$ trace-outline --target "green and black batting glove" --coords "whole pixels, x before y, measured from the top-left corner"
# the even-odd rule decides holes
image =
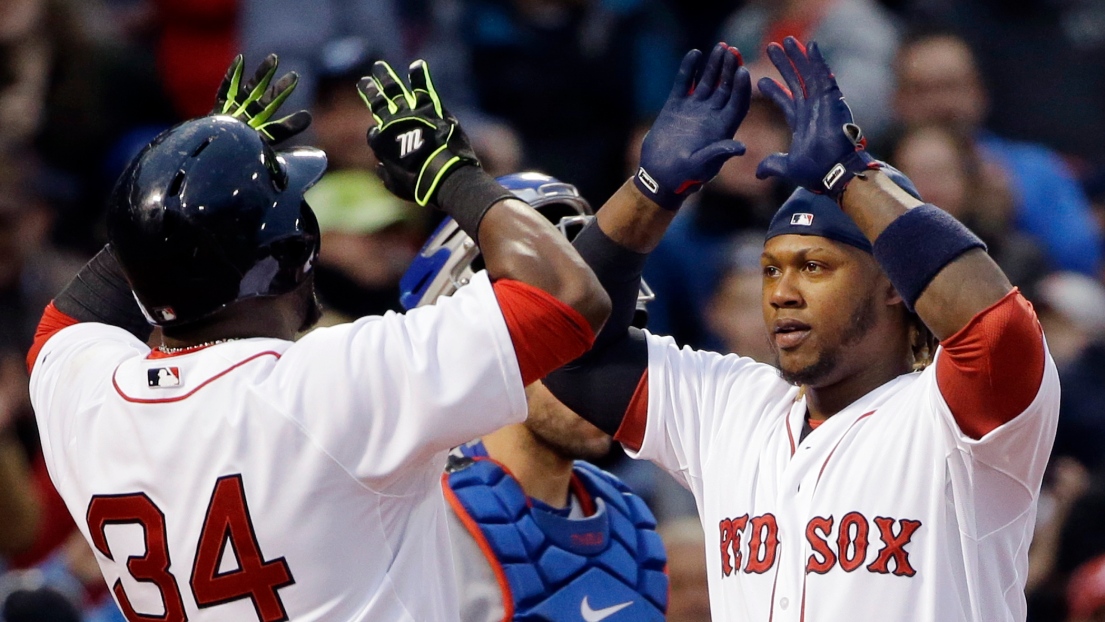
[[[381,164],[378,171],[386,186],[397,196],[417,203],[441,208],[437,195],[444,180],[457,170],[470,166],[480,166],[469,140],[454,117],[443,107],[435,90],[426,64],[419,59],[409,66],[409,88],[386,62],[378,61],[373,66],[371,76],[362,78],[358,84],[358,91],[371,110],[377,124],[368,131],[368,142]]]
[[[244,60],[240,53],[231,64],[218,91],[215,108],[211,111],[211,115],[228,115],[245,122],[252,127],[270,144],[279,143],[305,130],[312,123],[309,111],[301,110],[278,119],[272,119],[285,100],[292,94],[298,83],[298,76],[294,71],[284,75],[275,84],[269,85],[277,70],[278,58],[275,54],[268,55],[258,68],[253,78],[243,84],[242,79]]]

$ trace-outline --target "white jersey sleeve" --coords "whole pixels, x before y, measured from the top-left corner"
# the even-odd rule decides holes
[[[781,380],[774,368],[749,358],[678,347],[672,337],[652,335],[646,331],[648,350],[648,407],[643,441],[639,452],[629,452],[632,457],[652,461],[668,471],[697,495],[703,466],[717,443],[723,444],[725,452],[739,452],[744,448],[734,445],[734,439],[750,440],[748,434],[733,433],[734,429],[751,429],[769,404],[778,401],[795,388]],[[737,417],[725,417],[727,408]]]
[[[39,426],[50,433],[40,433],[45,456],[55,455],[48,446],[55,439],[72,438],[64,431],[69,422],[60,417],[49,417],[51,413],[82,413],[95,411],[111,389],[112,371],[124,360],[137,356],[145,356],[151,349],[124,329],[100,323],[79,323],[60,330],[46,341],[35,360],[30,379],[29,390]]]
[[[265,388],[308,434],[344,468],[375,489],[393,484],[392,478],[413,462],[429,460],[436,454],[508,424],[523,421],[528,410],[512,340],[485,271],[452,296],[402,315],[389,313],[311,332],[285,351]]]
[[[927,411],[935,413],[947,436],[946,445],[956,449],[967,459],[963,463],[971,466],[970,473],[952,473],[952,477],[964,480],[959,483],[961,488],[969,487],[976,492],[975,505],[988,510],[978,514],[986,520],[978,526],[978,536],[983,536],[1014,518],[1008,513],[1024,511],[1033,504],[1038,494],[1054,440],[1058,418],[1060,390],[1058,371],[1045,343],[1044,371],[1040,387],[1034,399],[1022,413],[978,439],[971,438],[961,430],[951,410],[940,391],[933,375],[929,392],[930,406]],[[943,353],[943,349],[937,349],[937,360]]]

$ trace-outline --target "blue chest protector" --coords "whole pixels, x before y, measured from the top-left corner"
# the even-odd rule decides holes
[[[665,573],[666,555],[653,516],[643,501],[613,476],[585,462],[576,461],[572,474],[595,502],[592,515],[574,520],[545,508],[538,502],[529,503],[519,484],[500,465],[489,458],[480,442],[460,447],[463,456],[451,455],[446,496],[477,542],[484,540],[496,559],[488,561],[510,589],[503,606],[514,621],[555,621],[574,620],[615,622],[665,620],[669,583]]]

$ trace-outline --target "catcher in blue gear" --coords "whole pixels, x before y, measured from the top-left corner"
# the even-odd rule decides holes
[[[648,621],[664,619],[667,603],[666,554],[647,505],[615,477],[584,461],[605,456],[612,442],[611,437],[578,416],[552,396],[540,381],[527,387],[528,421],[507,427],[455,449],[441,483],[453,515],[450,526],[463,622],[522,620]],[[402,302],[408,309],[432,302],[463,287],[481,266],[478,247],[448,218],[433,233],[401,283]],[[573,186],[539,173],[520,173],[499,178],[498,182],[544,215],[571,239],[593,218],[592,209]],[[645,305],[653,296],[642,282],[634,322],[643,325]]]

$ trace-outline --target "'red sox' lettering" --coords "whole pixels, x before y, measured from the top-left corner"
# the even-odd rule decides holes
[[[878,517],[870,520],[860,512],[848,512],[837,521],[833,516],[824,517],[816,516],[808,521],[805,531],[806,540],[812,550],[805,567],[808,573],[825,574],[838,567],[846,572],[854,572],[865,565],[871,545],[879,545],[875,560],[865,566],[868,572],[910,577],[917,573],[910,561],[906,547],[922,524],[919,520]],[[778,547],[780,543],[776,518],[771,513],[752,517],[746,515],[720,520],[719,525],[722,576],[727,577],[738,571],[749,573],[763,573],[772,568],[776,560]]]

